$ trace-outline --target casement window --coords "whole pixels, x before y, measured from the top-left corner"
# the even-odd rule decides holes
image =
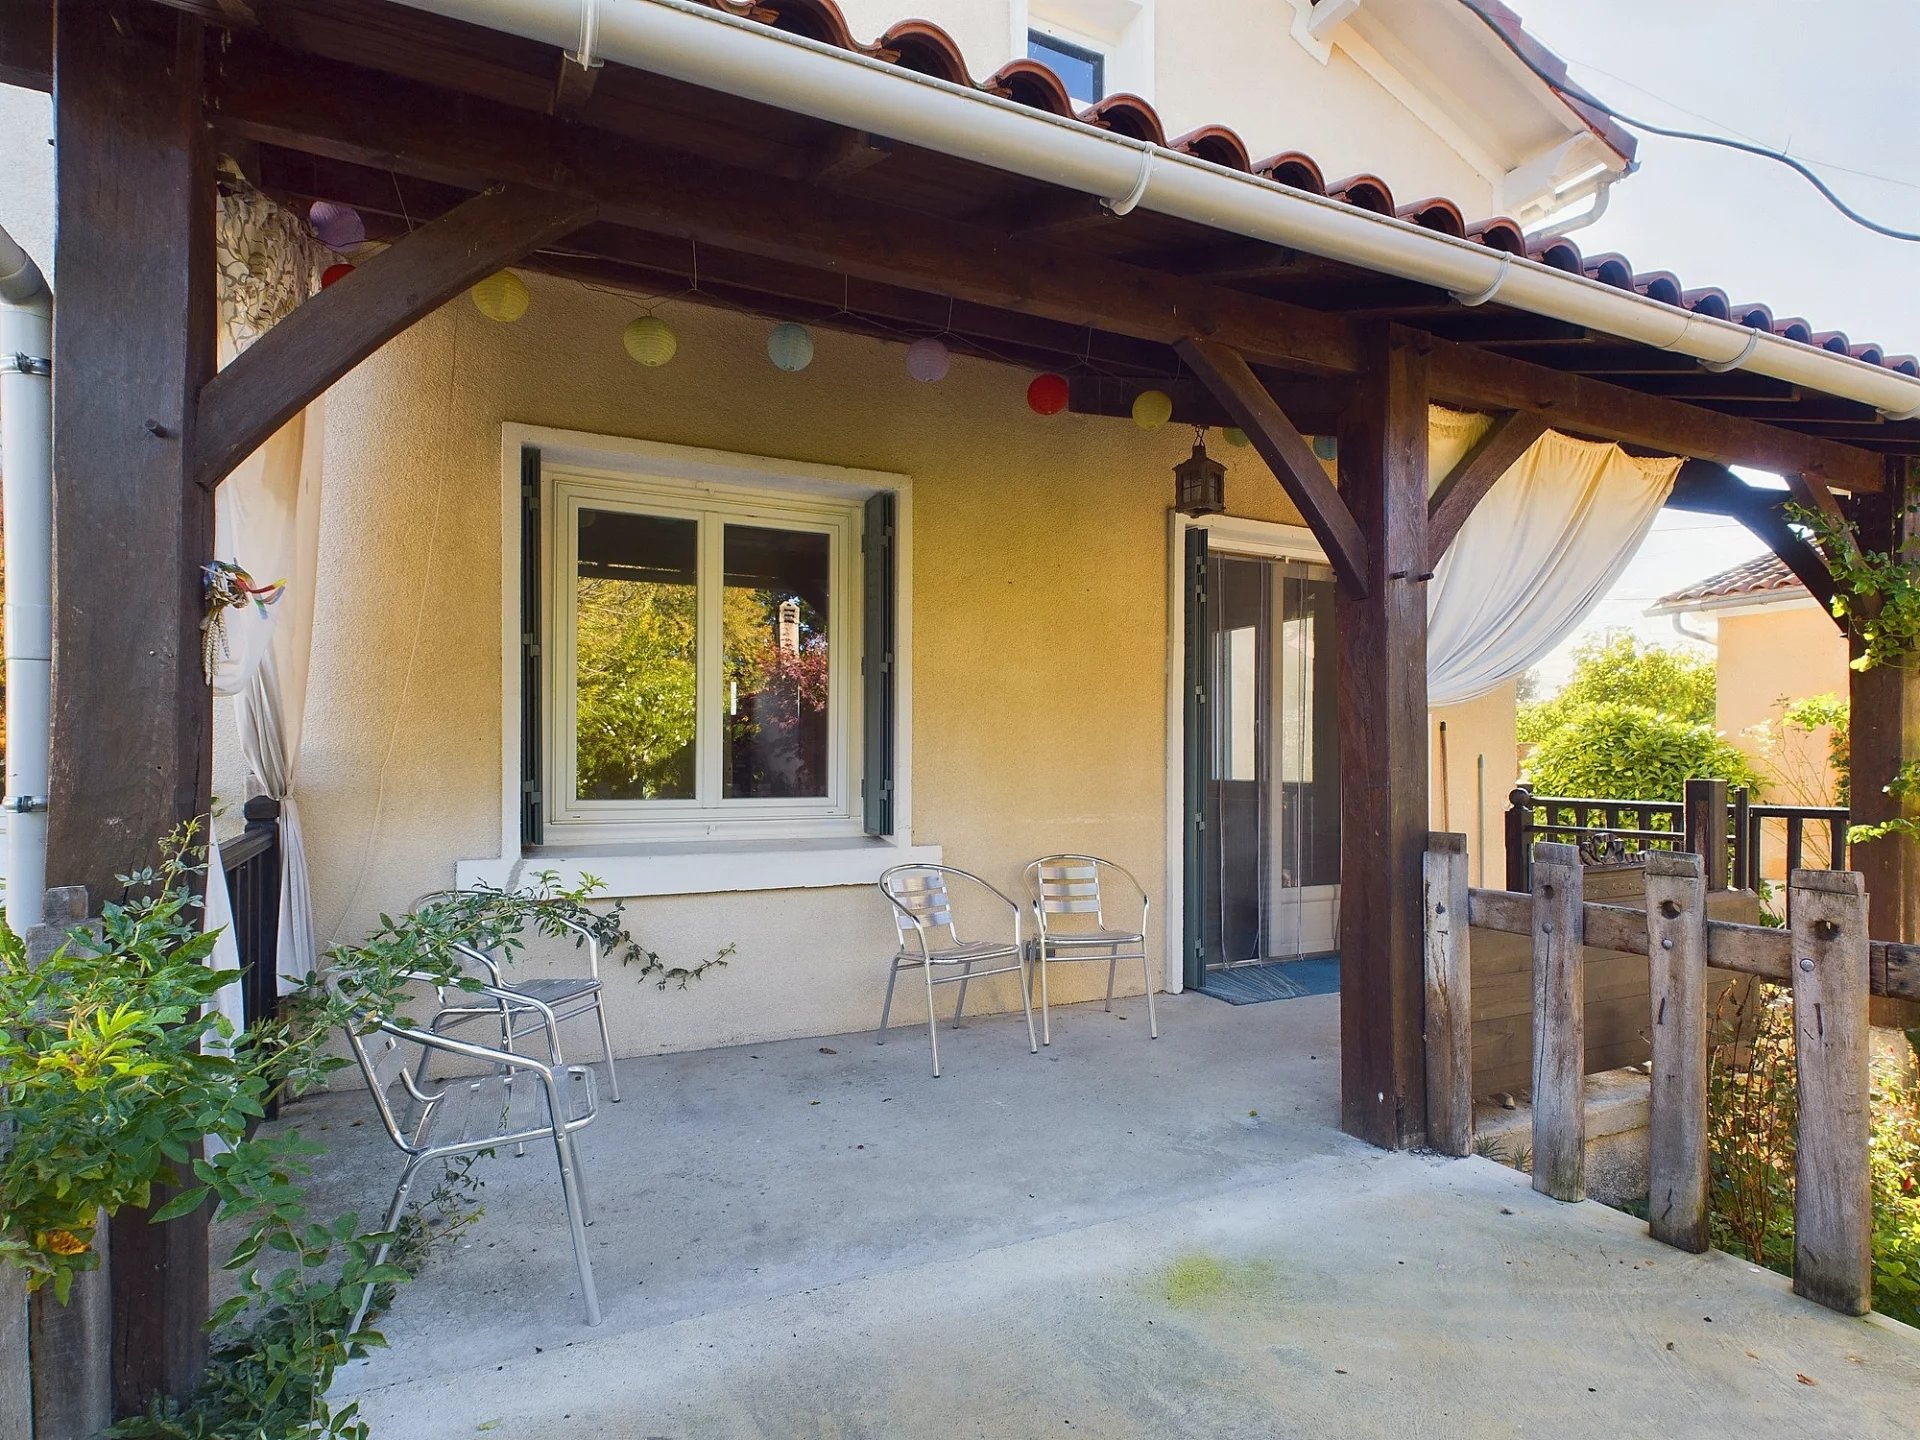
[[[549,465],[530,447],[522,455],[522,843],[528,846],[637,841],[788,839],[889,834],[892,828],[894,497],[818,493],[746,475],[737,483]]]
[[[1106,52],[1098,46],[1035,29],[1028,32],[1027,56],[1046,65],[1058,75],[1073,100],[1083,106],[1091,105],[1107,95]]]

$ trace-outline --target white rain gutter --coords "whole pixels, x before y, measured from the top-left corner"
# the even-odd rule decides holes
[[[51,293],[36,263],[0,227],[0,474],[4,475],[5,676],[7,837],[4,873],[7,923],[21,937],[44,917],[50,710],[51,574]]]
[[[1920,418],[1920,379],[1728,321],[1687,312],[1631,292],[1248,175],[962,86],[748,21],[688,0],[395,0],[400,4],[521,36],[592,60],[606,59],[1093,195],[1121,214],[1138,207],[1446,290],[1467,306],[1493,302],[1694,358],[1715,370],[1741,370],[1871,406],[1891,420]]]

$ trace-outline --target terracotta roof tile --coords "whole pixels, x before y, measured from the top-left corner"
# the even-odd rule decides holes
[[[1138,96],[1119,93],[1078,111],[1061,79],[1039,60],[1014,59],[984,81],[974,81],[957,44],[944,29],[930,21],[910,19],[897,23],[871,45],[856,42],[835,0],[703,0],[709,7],[955,83],[971,85],[1052,115],[1079,119],[1151,144],[1165,145],[1230,170],[1253,173],[1384,216],[1393,216],[1506,253],[1524,254],[1551,267],[1637,293],[1677,308],[1734,322],[1911,375],[1920,371],[1912,355],[1888,355],[1881,345],[1855,342],[1839,331],[1818,331],[1804,318],[1778,316],[1761,303],[1729,304],[1725,291],[1713,286],[1688,287],[1670,270],[1636,270],[1628,257],[1610,252],[1585,258],[1576,242],[1564,236],[1527,240],[1513,220],[1497,217],[1468,221],[1454,202],[1439,196],[1401,207],[1380,177],[1364,174],[1327,184],[1319,162],[1303,152],[1285,151],[1250,165],[1248,147],[1240,135],[1220,124],[1197,127],[1170,143],[1155,108]],[[1565,64],[1526,32],[1517,16],[1494,0],[1486,4],[1501,32],[1552,77],[1565,81]],[[1628,160],[1634,153],[1633,136],[1550,80],[1550,87],[1603,141]]]
[[[1802,596],[1807,593],[1803,584],[1777,555],[1767,554],[1741,564],[1663,597],[1652,607],[1650,613],[1661,613],[1752,599],[1757,600],[1799,592]]]

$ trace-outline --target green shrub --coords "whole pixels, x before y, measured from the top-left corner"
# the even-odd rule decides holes
[[[1749,758],[1708,724],[1682,719],[1622,701],[1597,701],[1563,714],[1555,727],[1540,736],[1527,762],[1527,774],[1540,794],[1627,800],[1631,799],[1680,801],[1688,778],[1720,778],[1759,794],[1760,780]]]
[[[1644,644],[1631,633],[1616,633],[1585,642],[1574,651],[1575,667],[1567,684],[1551,698],[1521,704],[1517,717],[1517,739],[1524,744],[1536,743],[1570,718],[1598,703],[1625,703],[1695,723],[1712,724],[1716,714],[1716,673],[1714,660],[1690,651]]]

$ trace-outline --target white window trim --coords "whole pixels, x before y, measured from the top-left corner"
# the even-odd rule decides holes
[[[1165,830],[1164,987],[1171,994],[1184,990],[1184,850],[1186,838],[1185,793],[1186,535],[1195,527],[1208,531],[1210,553],[1299,560],[1328,565],[1326,554],[1307,528],[1229,516],[1211,516],[1199,521],[1173,510],[1169,512],[1167,642]]]
[[[542,612],[548,627],[544,715],[551,717],[544,740],[545,826],[547,845],[698,840],[722,828],[741,836],[746,829],[798,838],[861,835],[857,782],[861,637],[859,552],[861,528],[858,497],[773,494],[758,487],[700,486],[663,481],[652,475],[546,462],[543,452],[543,500]],[[576,795],[575,636],[566,619],[572,614],[576,514],[594,508],[699,520],[699,572],[710,576],[721,562],[722,524],[733,522],[825,534],[830,540],[829,680],[829,791],[823,798],[722,802],[722,749],[714,739],[712,720],[719,708],[719,587],[700,585],[699,652],[711,662],[697,669],[696,784],[707,800],[581,801]]]
[[[941,848],[912,844],[912,491],[910,478],[899,474],[754,456],[510,422],[501,425],[500,472],[501,722],[499,835],[494,855],[456,862],[456,884],[515,885],[537,872],[552,869],[569,885],[590,874],[605,883],[605,895],[621,898],[870,884],[893,863],[939,863]],[[554,843],[522,856],[520,806],[520,601],[521,451],[529,445],[541,450],[543,467],[646,475],[710,484],[793,491],[795,495],[857,500],[885,491],[895,495],[896,662],[894,836],[720,838],[598,844]]]

